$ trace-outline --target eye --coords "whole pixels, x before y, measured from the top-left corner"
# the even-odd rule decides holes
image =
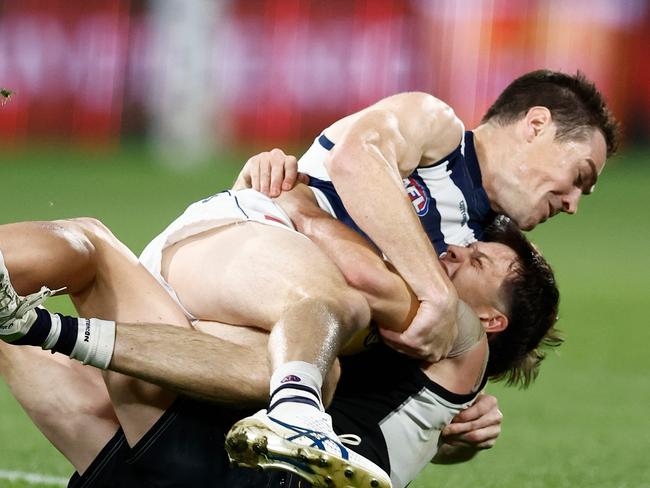
[[[584,180],[581,173],[578,173],[578,175],[575,181],[574,185],[579,188],[582,189],[584,184]]]
[[[473,266],[479,269],[481,269],[483,268],[483,264],[481,258],[479,257],[472,257],[471,260]]]

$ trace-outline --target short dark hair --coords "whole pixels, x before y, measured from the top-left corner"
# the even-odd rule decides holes
[[[538,376],[540,364],[546,355],[543,346],[559,346],[563,341],[554,326],[557,320],[559,301],[559,293],[552,269],[540,253],[509,218],[499,215],[485,231],[485,241],[502,243],[511,248],[517,256],[517,260],[498,291],[506,308],[504,312],[508,318],[508,327],[501,332],[492,334],[488,337],[490,351],[487,369],[487,375],[494,380],[505,380],[507,385],[517,385],[525,389]]]
[[[483,117],[482,122],[493,121],[500,124],[506,124],[516,121],[525,115],[530,108],[537,106],[547,107],[557,128],[556,140],[566,140],[584,138],[594,129],[600,130],[605,138],[608,158],[617,151],[619,143],[619,125],[608,108],[603,96],[591,81],[580,71],[573,75],[551,70],[538,70],[526,74],[516,79],[505,88]]]

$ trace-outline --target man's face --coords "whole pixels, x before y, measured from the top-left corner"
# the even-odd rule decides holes
[[[560,212],[573,214],[577,211],[579,201],[582,195],[591,193],[593,187],[605,164],[606,154],[606,145],[604,137],[599,130],[594,130],[584,139],[568,141],[555,141],[555,127],[553,125],[542,133],[530,138],[516,154],[516,159],[511,166],[512,174],[508,179],[509,184],[502,188],[499,197],[499,203],[502,211],[513,219],[521,229],[529,230]]]
[[[447,252],[441,259],[442,264],[458,293],[459,297],[466,303],[480,316],[489,312],[491,308],[504,312],[499,293],[500,288],[504,280],[508,275],[517,259],[515,252],[505,244],[485,242],[476,242],[467,247],[449,246]]]

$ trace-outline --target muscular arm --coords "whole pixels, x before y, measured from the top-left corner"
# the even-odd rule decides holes
[[[327,166],[332,181],[352,218],[368,235],[390,260],[418,297],[441,297],[442,301],[452,289],[437,260],[435,251],[425,233],[405,191],[402,179],[415,168],[402,162],[409,156],[408,146],[410,142],[400,129],[400,123],[394,113],[386,110],[376,110],[362,115],[350,128],[335,148]],[[410,156],[418,162],[421,156],[420,151],[415,151]]]
[[[326,164],[328,172],[347,210],[356,223],[366,232],[388,258],[422,304],[419,312],[409,329],[414,342],[423,342],[432,347],[430,359],[438,359],[447,352],[455,336],[454,314],[457,304],[457,294],[439,263],[434,248],[425,233],[404,189],[402,178],[412,172],[420,163],[443,153],[439,146],[449,147],[457,145],[460,138],[460,129],[454,116],[444,109],[442,103],[425,94],[404,94],[399,98],[394,97],[361,114],[343,133]]]

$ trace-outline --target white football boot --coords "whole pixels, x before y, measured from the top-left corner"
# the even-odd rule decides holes
[[[18,340],[26,334],[37,319],[37,315],[34,309],[43,303],[43,301],[54,293],[46,287],[42,287],[40,291],[24,297],[18,295],[11,284],[9,274],[4,263],[4,258],[0,251],[0,338],[6,342],[12,342]]]
[[[231,462],[235,465],[261,469],[277,469],[292,472],[308,481],[316,488],[392,488],[390,478],[382,469],[367,459],[343,446],[339,437],[334,433],[330,416],[324,412],[317,412],[316,416],[298,415],[289,423],[273,418],[273,414],[268,415],[266,410],[262,410],[257,413],[236,423],[226,437],[226,448]]]

